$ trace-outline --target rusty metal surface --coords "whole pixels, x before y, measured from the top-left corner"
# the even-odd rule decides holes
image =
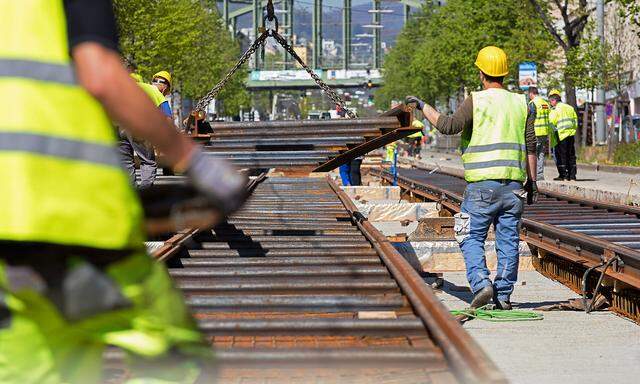
[[[182,290],[203,332],[210,338],[221,366],[221,382],[261,382],[265,374],[272,376],[271,382],[294,382],[301,376],[308,382],[350,383],[391,382],[414,383],[443,382],[505,382],[504,377],[444,308],[422,280],[386,240],[367,221],[354,223],[357,215],[339,190],[325,178],[274,178],[257,184],[246,206],[212,231],[194,234],[188,243],[183,241],[168,264],[175,283]]]
[[[379,117],[358,119],[307,120],[212,123],[213,132],[205,148],[205,154],[214,157],[227,158],[240,168],[270,168],[306,170],[308,172],[328,171],[372,150],[417,131],[411,127],[411,109],[405,106],[399,106]]]
[[[605,271],[607,278],[620,285],[619,289],[609,293],[613,304],[613,310],[640,322],[640,314],[637,310],[639,302],[637,294],[640,290],[640,210],[636,207],[632,207],[611,203],[587,200],[542,190],[537,204],[525,208],[522,224],[521,238],[533,248],[538,258],[533,264],[539,271],[549,277],[559,281],[582,294],[582,274],[587,268],[595,266],[616,256],[620,257],[624,263],[617,263],[611,268]],[[444,207],[452,211],[458,211],[466,184],[459,174],[451,175],[440,172],[432,174],[423,169],[405,169],[399,168],[398,185],[412,194],[433,201],[437,201]],[[392,177],[386,170],[374,170],[373,172],[390,183]],[[603,272],[601,267],[595,269],[596,273]],[[618,291],[626,291],[623,296]],[[569,268],[568,264],[576,267]],[[558,257],[565,261],[560,262]]]

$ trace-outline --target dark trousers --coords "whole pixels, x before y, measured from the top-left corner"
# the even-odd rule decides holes
[[[351,160],[350,165],[349,175],[350,177],[350,182],[352,186],[358,186],[362,185],[361,182],[361,170],[360,170],[362,162],[362,159],[358,158]]]
[[[555,149],[556,162],[559,174],[559,177],[575,180],[577,171],[575,148],[574,144],[575,140],[575,136],[569,136],[558,143]]]
[[[143,142],[138,142],[128,135],[120,133],[118,147],[122,164],[126,170],[133,184],[139,186],[139,188],[145,188],[153,185],[156,176],[157,166],[154,149],[150,146]],[[134,156],[134,152],[138,155],[140,162],[140,180],[138,184],[136,181]]]

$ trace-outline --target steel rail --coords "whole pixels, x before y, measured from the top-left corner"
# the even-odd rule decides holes
[[[546,253],[558,256],[585,269],[593,266],[600,274],[603,270],[602,263],[619,256],[624,263],[615,263],[603,273],[617,283],[623,283],[620,287],[616,286],[615,290],[624,289],[625,285],[640,290],[640,251],[614,242],[620,239],[629,240],[622,237],[607,240],[562,227],[569,218],[574,222],[584,222],[586,226],[607,224],[607,220],[614,223],[622,220],[617,218],[621,214],[635,218],[624,221],[640,222],[637,218],[640,213],[639,208],[573,197],[541,189],[540,193],[543,200],[538,204],[525,209],[520,238],[537,249],[541,259]],[[438,169],[438,175],[431,178],[440,178],[445,177],[458,178],[459,183],[452,179],[448,181],[450,187],[442,186],[444,180],[429,181],[428,177],[418,180],[400,171],[397,182],[400,187],[410,193],[431,201],[436,201],[451,212],[459,212],[463,197],[460,191],[464,184],[459,171]],[[392,176],[386,171],[374,170],[373,174],[378,175],[388,182],[392,182]],[[640,322],[640,315],[637,311],[624,314]],[[570,287],[582,294],[579,284],[574,284]],[[640,243],[640,235],[629,236]],[[591,219],[579,219],[587,216],[592,212]],[[605,230],[599,236],[607,238]],[[580,216],[580,212],[585,212],[585,216]],[[427,172],[434,170],[426,168]]]
[[[221,368],[241,377],[256,367],[279,370],[276,374],[282,382],[289,381],[287,367],[293,367],[292,378],[308,367],[311,376],[319,369],[329,369],[322,375],[356,375],[357,379],[322,380],[329,382],[367,383],[374,378],[402,373],[403,382],[461,382],[472,383],[505,382],[503,375],[448,312],[419,276],[378,231],[357,212],[344,193],[326,178],[283,179],[265,179],[254,186],[252,196],[242,210],[211,231],[193,234],[189,242],[173,242],[172,258],[167,262],[176,285],[182,290],[203,332],[212,339]],[[328,203],[316,204],[316,191]],[[306,215],[297,219],[286,219],[301,212]]]

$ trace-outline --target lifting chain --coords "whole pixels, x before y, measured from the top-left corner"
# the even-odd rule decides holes
[[[302,67],[308,73],[318,86],[335,104],[340,106],[346,113],[349,118],[356,118],[354,112],[345,107],[344,100],[311,69],[299,56],[283,36],[278,33],[278,22],[273,5],[272,0],[268,0],[267,11],[263,19],[264,26],[267,20],[275,24],[274,28],[271,27],[264,29],[260,35],[243,54],[234,66],[219,83],[214,86],[203,98],[199,100],[195,108],[197,112],[204,110],[211,101],[216,98],[219,93],[229,80],[235,73],[259,48],[265,44],[268,37],[273,37]]]

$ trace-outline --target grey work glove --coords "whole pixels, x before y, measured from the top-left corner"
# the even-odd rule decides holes
[[[527,193],[527,205],[531,205],[536,203],[538,198],[538,190],[536,181],[533,181],[529,179],[524,185],[524,189]]]
[[[426,103],[422,100],[417,97],[413,96],[407,96],[405,100],[406,105],[407,104],[411,104],[413,103],[417,104],[418,109],[422,110],[424,107]]]
[[[223,214],[227,215],[240,208],[248,196],[246,189],[248,179],[245,175],[238,172],[232,164],[225,160],[208,156],[198,147],[192,156],[185,173],[194,188],[214,205],[220,209]]]

